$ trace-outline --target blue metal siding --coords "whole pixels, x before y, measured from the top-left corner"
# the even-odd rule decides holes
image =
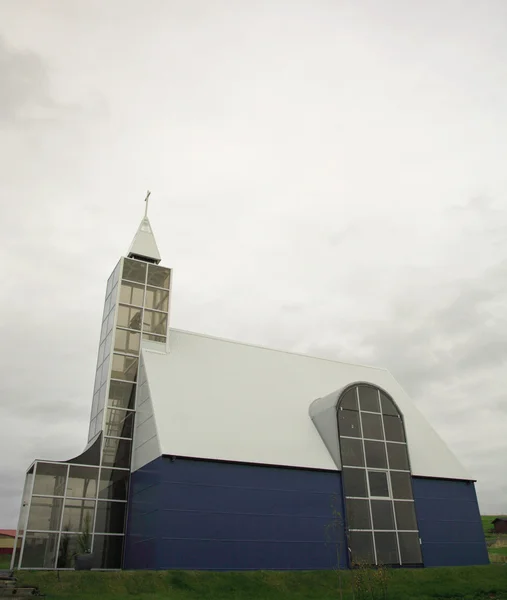
[[[223,570],[271,569],[331,569],[337,566],[337,547],[333,540],[338,536],[341,541],[341,566],[346,567],[343,527],[338,532],[329,525],[333,523],[332,506],[335,498],[343,515],[340,473],[182,459],[171,460],[163,456],[132,475],[128,531],[125,564],[126,568]]]
[[[489,562],[474,484],[470,482],[454,480],[444,480],[413,477],[413,489],[418,523],[422,545],[423,558],[425,566],[451,566],[488,564]]]

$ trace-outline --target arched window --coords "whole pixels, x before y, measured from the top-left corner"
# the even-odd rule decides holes
[[[337,418],[341,457],[347,532],[351,564],[360,564],[413,566],[422,564],[421,550],[412,489],[409,458],[403,418],[392,399],[383,391],[371,385],[358,384],[344,391],[337,403]]]

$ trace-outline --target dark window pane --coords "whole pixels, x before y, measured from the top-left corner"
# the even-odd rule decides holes
[[[26,535],[24,549],[22,559],[22,568],[55,568],[58,538],[58,534],[54,533],[40,533],[28,532]]]
[[[104,438],[103,454],[102,459],[102,464],[105,466],[110,466],[122,468],[126,468],[130,467],[130,452],[131,444],[130,440],[126,440],[111,438]]]
[[[114,407],[123,408],[128,408],[133,409],[135,405],[135,401],[136,385],[133,383],[111,381],[109,392],[109,405]]]
[[[170,285],[170,269],[163,267],[153,265],[149,265],[148,272],[148,279],[147,281],[148,285],[169,289]]]
[[[148,287],[146,291],[146,296],[145,307],[154,309],[154,310],[167,312],[169,307],[169,291],[155,288]]]
[[[125,514],[127,503],[115,502],[99,501],[97,504],[96,526],[95,531],[98,533],[124,533]]]
[[[99,489],[99,498],[109,499],[124,500],[127,498],[128,472],[109,469],[102,469],[100,478]]]
[[[361,418],[363,430],[363,435],[365,438],[369,438],[381,440],[385,438],[383,434],[381,416],[376,414],[361,413]]]
[[[63,523],[63,530],[73,532],[80,533],[87,530],[92,532],[95,507],[95,501],[91,500],[82,500],[66,499],[64,508]]]
[[[117,326],[135,330],[140,330],[142,322],[142,309],[138,308],[134,308],[122,305],[119,305],[118,310],[117,322]]]
[[[413,533],[402,532],[398,533],[400,548],[402,564],[418,564],[422,563],[422,559],[418,533]]]
[[[404,442],[405,438],[403,428],[403,423],[400,417],[384,415],[384,425],[386,437],[387,440],[392,441]]]
[[[379,497],[388,497],[389,495],[388,482],[387,477],[387,473],[378,471],[370,471],[368,472],[370,491],[370,495]]]
[[[369,564],[374,564],[373,537],[371,532],[363,532],[351,531],[349,534],[349,544],[351,552],[351,561],[353,566],[364,563]]]
[[[363,469],[359,469],[343,468],[343,478],[344,492],[346,496],[357,497],[368,497],[366,482],[366,471]]]
[[[67,465],[47,463],[43,462],[37,462],[36,469],[36,474],[34,483],[33,494],[52,495],[63,496],[64,494],[67,471]]]
[[[339,428],[340,437],[341,436],[361,437],[361,434],[359,422],[359,412],[355,411],[345,410],[340,409],[338,412]]]
[[[342,397],[339,403],[339,407],[345,409],[354,410],[358,410],[357,392],[357,388],[355,387],[347,391]]]
[[[405,499],[412,499],[411,477],[409,473],[399,472],[390,472],[391,480],[392,493],[394,498]]]
[[[377,558],[377,564],[382,565],[387,565],[400,564],[398,550],[396,534],[395,532],[375,532],[375,539]]]
[[[140,339],[141,335],[139,332],[135,332],[127,330],[120,329],[116,329],[114,345],[114,350],[131,354],[138,354],[140,346]]]
[[[390,530],[394,529],[394,520],[392,502],[389,500],[372,500],[371,503],[373,523],[374,528],[378,530]]]
[[[167,338],[164,336],[157,335],[145,333],[143,332],[142,336],[143,338],[144,339],[160,343],[165,344]]]
[[[59,531],[62,511],[63,502],[63,498],[46,498],[33,496],[31,503],[27,529],[40,530]]]
[[[397,416],[399,413],[397,409],[392,400],[385,395],[386,394],[381,393],[381,407],[383,415],[390,415]]]
[[[409,470],[407,446],[404,444],[389,443],[388,441],[387,445],[387,449],[389,462],[389,468],[397,470]]]
[[[122,560],[123,544],[124,536],[118,536],[96,535],[94,539],[93,556],[94,568],[107,569],[120,569]]]
[[[161,335],[166,335],[167,331],[167,318],[168,318],[166,313],[159,313],[152,311],[146,310],[144,311],[143,326],[143,331]]]
[[[345,466],[364,466],[364,456],[363,452],[362,441],[358,439],[353,439],[341,438],[340,440],[342,463]]]
[[[85,498],[96,498],[98,472],[98,468],[79,466],[72,465],[70,468],[66,494],[67,496]]]
[[[380,412],[379,398],[379,394],[377,389],[372,387],[366,386],[359,386],[359,395],[360,409],[365,411],[376,412]]]
[[[138,361],[138,357],[133,357],[115,354],[113,354],[111,377],[115,379],[118,379],[130,381],[135,381],[137,375]]]
[[[369,500],[355,499],[346,498],[346,514],[348,527],[351,529],[371,529],[371,524],[369,504]]]
[[[116,409],[108,409],[106,419],[105,435],[108,436],[130,438],[132,437],[134,418],[134,412]]]
[[[365,441],[366,462],[367,466],[375,468],[387,468],[387,462],[385,449],[385,445],[383,442],[369,441]]]
[[[122,278],[128,280],[136,282],[144,283],[146,279],[146,263],[130,259],[125,258],[124,261]]]
[[[397,529],[402,530],[418,530],[415,512],[414,503],[412,502],[394,502],[396,519]]]
[[[75,562],[75,554],[79,551],[78,540],[79,536],[75,534],[62,534],[58,554],[57,566],[59,569],[68,568],[74,568]]]

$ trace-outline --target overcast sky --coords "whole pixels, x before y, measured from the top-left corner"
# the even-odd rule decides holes
[[[125,254],[143,213],[145,189],[151,189],[150,217],[165,265],[175,268],[171,322],[174,327],[330,358],[388,367],[476,479],[482,513],[507,513],[507,168],[507,2],[503,0],[264,0],[23,0],[0,0],[0,250],[3,261],[0,333],[0,527],[16,527],[24,471],[34,458],[64,460],[82,452],[87,433],[105,284],[120,255]]]

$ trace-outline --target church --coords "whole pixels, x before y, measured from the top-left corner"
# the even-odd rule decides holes
[[[61,462],[36,459],[27,470],[12,565],[16,569],[74,569],[75,554],[89,550],[94,569],[285,570],[347,569],[362,564],[415,568],[489,563],[473,479],[387,370],[287,352],[170,328],[172,270],[164,267],[146,211],[128,252],[114,267],[106,288],[87,443],[81,455]]]

